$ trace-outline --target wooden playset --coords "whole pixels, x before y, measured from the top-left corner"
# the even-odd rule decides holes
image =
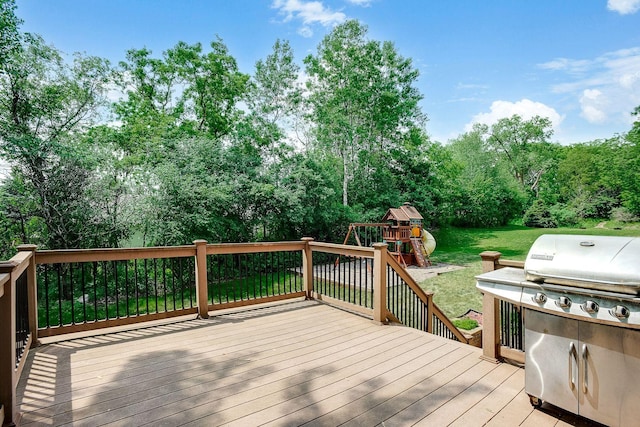
[[[390,253],[397,257],[398,261],[406,266],[415,265],[423,268],[431,265],[429,257],[436,247],[436,242],[432,235],[424,229],[422,224],[423,218],[416,208],[409,203],[405,203],[398,208],[390,208],[384,216],[381,223],[351,223],[344,242],[346,245],[352,233],[358,246],[369,246],[374,243],[381,241],[388,243]]]

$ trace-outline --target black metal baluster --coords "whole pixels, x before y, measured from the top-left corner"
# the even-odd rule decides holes
[[[188,268],[189,275],[190,293],[189,291],[190,301],[190,308],[194,308],[194,302],[196,297],[196,293],[195,270],[195,258],[188,258],[187,261],[189,264],[189,270]]]
[[[104,294],[105,314],[107,321],[109,318],[109,314],[108,293],[108,274],[107,261],[102,261],[103,276]]]
[[[159,313],[158,301],[159,303],[158,294],[157,272],[157,258],[153,258],[153,281],[154,289],[155,309],[155,313]]]
[[[83,323],[87,323],[87,314],[86,303],[87,305],[86,296],[86,282],[85,267],[84,269],[85,263],[80,263],[81,269],[81,285],[82,295],[83,319]]]
[[[113,261],[113,265],[115,282],[115,293],[116,309],[116,313],[115,318],[119,318],[120,317],[119,308],[119,295],[118,284],[119,286],[118,279],[118,261]]]
[[[177,270],[175,265],[176,263],[176,259],[171,257],[170,261],[171,271],[171,286],[172,294],[173,306],[174,312],[177,308],[177,303],[178,293],[176,289],[176,270]],[[180,308],[182,308],[182,305],[180,305]]]
[[[149,279],[148,264],[148,260],[144,258],[143,266],[144,272],[143,276],[144,284],[144,293],[145,313],[143,314],[149,314],[150,310],[149,309]]]
[[[58,325],[62,325],[63,324],[62,313],[62,305],[63,289],[63,285],[61,277],[61,264],[57,264],[57,268],[58,290]]]
[[[225,257],[225,277],[224,281],[225,285],[225,294],[226,302],[229,303],[229,299],[230,285],[232,286],[232,283],[230,283],[230,275],[229,268],[230,270],[229,264],[233,264],[232,255],[230,254],[226,256]]]
[[[71,299],[70,303],[71,307],[71,324],[75,324],[75,299],[73,275],[73,263],[69,263],[69,269],[70,287],[71,293],[70,291]]]
[[[130,261],[125,259],[124,263],[125,283],[124,282],[125,296],[125,316],[128,317],[130,316],[130,310],[129,303],[130,305],[129,288],[129,276],[128,274]]]
[[[98,321],[98,299],[97,290],[98,282],[97,284],[98,276],[98,262],[94,260],[93,265],[93,282],[94,304],[94,321]]]
[[[217,255],[215,256],[217,267],[217,275],[216,280],[213,284],[217,287],[218,297],[218,303],[222,302],[222,270],[222,266],[221,255]]]
[[[134,259],[134,280],[135,290],[136,312],[136,316],[140,316],[139,295],[139,291],[138,274],[137,259]]]

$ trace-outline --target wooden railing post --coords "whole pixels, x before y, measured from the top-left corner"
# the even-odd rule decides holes
[[[34,347],[38,345],[38,338],[37,334],[38,328],[37,288],[36,263],[35,257],[37,248],[36,245],[23,244],[16,247],[20,251],[28,251],[32,252],[27,271],[27,281],[28,303],[29,326],[31,338],[31,346]]]
[[[482,342],[483,354],[481,357],[482,359],[497,363],[499,360],[500,334],[499,301],[489,294],[483,294],[483,319]],[[483,273],[494,271],[497,263],[501,256],[501,252],[491,251],[485,251],[480,254],[482,261],[482,269]]]
[[[425,332],[432,333],[433,333],[433,325],[434,311],[433,294],[429,294],[428,296],[427,315],[427,331]]]
[[[4,413],[4,417],[2,425],[15,425],[15,420],[17,413],[15,390],[16,377],[17,373],[16,368],[16,317],[15,278],[11,273],[16,264],[12,262],[8,261],[0,263],[0,286],[4,286],[4,293],[0,298],[0,406],[2,407],[0,413]]]
[[[482,272],[484,273],[496,270],[496,265],[500,258],[502,254],[496,251],[485,251],[480,254],[482,261]]]
[[[306,294],[306,299],[313,299],[314,286],[313,285],[313,270],[312,251],[309,243],[313,241],[314,239],[310,237],[305,237],[300,240],[305,241],[305,246],[302,252],[302,259],[303,263],[302,266],[303,282],[304,290]]]
[[[208,312],[208,295],[207,272],[207,240],[196,240],[193,242],[196,247],[195,265],[196,273],[196,298],[198,305],[198,314],[200,318],[206,319],[209,317]]]
[[[374,251],[373,291],[373,312],[374,322],[381,324],[383,324],[387,322],[387,245],[386,243],[376,243],[373,245]]]

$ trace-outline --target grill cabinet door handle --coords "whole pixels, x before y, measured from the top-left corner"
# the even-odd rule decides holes
[[[571,342],[569,346],[569,381],[571,390],[575,389],[574,371],[573,367],[574,363],[574,359],[576,367],[578,363],[577,356],[577,351],[574,342]]]
[[[584,394],[587,394],[588,390],[587,383],[587,345],[583,343],[582,350],[582,355],[583,367],[582,371],[583,375],[583,379],[582,383],[583,385],[582,389]]]

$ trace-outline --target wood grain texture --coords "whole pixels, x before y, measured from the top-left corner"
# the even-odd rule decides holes
[[[30,353],[17,391],[23,426],[52,425],[97,426],[151,425],[236,426],[270,425],[275,426],[307,425],[312,426],[434,425],[564,425],[569,419],[572,425],[587,425],[586,421],[554,410],[533,410],[524,391],[524,371],[508,364],[493,364],[480,359],[481,351],[477,348],[401,326],[377,326],[368,318],[313,301],[296,300],[265,307],[230,310],[211,317],[53,343],[39,347]]]

